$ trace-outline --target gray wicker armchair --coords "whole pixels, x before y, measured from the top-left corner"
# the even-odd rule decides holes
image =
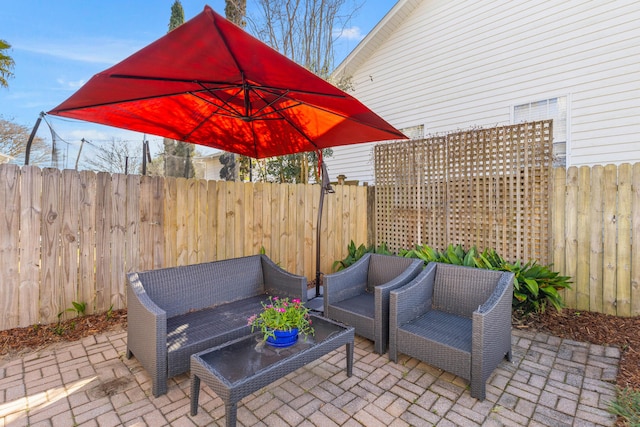
[[[424,263],[420,260],[392,256],[368,253],[355,263],[342,271],[325,276],[323,281],[324,291],[324,315],[329,318],[355,327],[355,334],[375,341],[375,351],[380,354],[385,354],[388,345],[389,307],[389,294],[391,290],[398,288],[410,282],[422,269]]]
[[[429,263],[422,273],[406,286],[390,293],[390,320],[389,359],[397,363],[397,353],[403,353],[470,381],[472,396],[484,401],[486,381],[504,357],[511,361],[511,317],[514,273],[510,273],[436,263]]]

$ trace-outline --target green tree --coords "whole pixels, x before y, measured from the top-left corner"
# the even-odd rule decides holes
[[[191,178],[195,177],[195,172],[192,159],[195,149],[194,145],[189,143],[166,138],[164,138],[164,172],[165,176],[169,176]],[[168,32],[172,31],[184,23],[184,11],[180,0],[175,0],[171,8],[171,14],[168,27]]]
[[[192,159],[195,151],[195,146],[192,144],[175,140],[168,138],[163,138],[164,150],[164,175],[167,176],[191,178],[195,177],[195,172]]]
[[[225,15],[228,20],[243,28],[246,27],[246,22],[245,18],[246,14],[246,0],[225,0]]]
[[[256,177],[259,181],[264,181],[282,183],[302,183],[306,184],[312,180],[316,182],[320,182],[320,177],[318,173],[318,160],[316,152],[302,153],[280,156],[259,161],[254,169]],[[323,157],[330,157],[333,153],[332,149],[323,149]]]
[[[184,11],[180,0],[175,0],[171,8],[171,15],[168,27],[168,33],[184,23],[185,20],[184,15]]]
[[[11,56],[6,53],[11,47],[9,43],[4,40],[0,39],[0,86],[7,88],[8,84],[7,80],[13,77],[13,71],[15,63]]]

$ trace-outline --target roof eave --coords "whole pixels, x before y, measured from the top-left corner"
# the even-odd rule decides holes
[[[348,75],[352,74],[354,70],[360,67],[371,55],[389,36],[423,0],[399,0],[392,8],[360,42],[335,69],[332,74],[333,78],[343,75]]]

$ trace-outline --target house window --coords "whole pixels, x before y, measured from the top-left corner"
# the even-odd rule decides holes
[[[568,140],[568,101],[566,96],[564,96],[513,106],[513,113],[512,123],[516,124],[518,123],[553,119],[553,150],[554,166],[565,166]]]
[[[424,125],[420,124],[422,125],[418,125],[404,128],[400,129],[399,130],[411,140],[416,140],[425,138],[424,137]]]

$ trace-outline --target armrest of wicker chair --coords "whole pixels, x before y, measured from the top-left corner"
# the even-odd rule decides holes
[[[508,360],[511,361],[511,322],[514,274],[505,272],[501,276],[495,289],[486,302],[479,307],[472,315],[472,338],[471,395],[481,399],[485,399],[485,383],[495,368],[506,355]]]
[[[152,392],[156,397],[167,392],[167,313],[151,300],[145,291],[136,272],[127,275],[128,286],[127,291],[127,346],[126,357],[130,358],[133,353],[152,378]]]
[[[424,265],[421,260],[417,259],[412,261],[409,267],[398,276],[391,280],[383,284],[374,287],[374,293],[375,315],[374,319],[375,351],[379,354],[384,354],[388,343],[389,325],[389,304],[391,291],[402,287],[406,285],[422,271]]]
[[[397,363],[397,328],[421,316],[431,309],[436,269],[436,263],[429,263],[412,281],[405,286],[399,289],[390,292],[389,307],[389,359]]]
[[[367,253],[363,257],[347,268],[338,272],[329,275],[325,275],[323,279],[324,305],[324,314],[327,318],[330,310],[329,306],[334,303],[356,296],[366,291],[367,283],[367,279],[371,254]]]
[[[306,277],[295,275],[283,269],[277,265],[269,258],[265,255],[261,255],[261,259],[263,272],[265,291],[270,295],[301,299],[305,303],[307,300],[307,281]]]

